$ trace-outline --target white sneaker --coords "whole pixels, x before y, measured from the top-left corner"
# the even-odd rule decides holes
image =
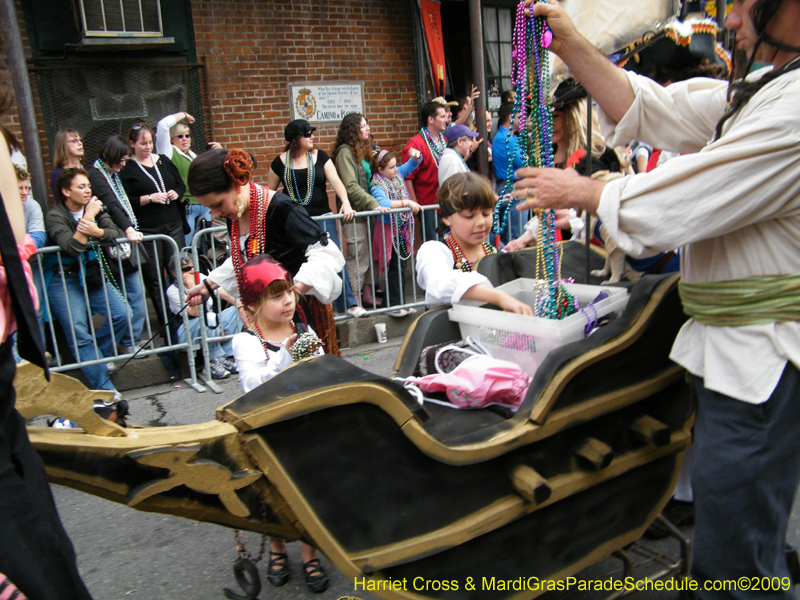
[[[118,349],[121,353],[126,354],[134,354],[143,348],[141,343],[132,346],[128,346],[120,345]],[[146,355],[139,354],[134,357],[139,359],[147,357]]]
[[[357,318],[364,316],[368,312],[364,308],[358,305],[356,305],[349,308],[346,312],[352,317]]]

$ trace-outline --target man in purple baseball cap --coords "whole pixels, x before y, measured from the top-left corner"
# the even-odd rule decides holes
[[[457,124],[448,129],[445,134],[448,145],[442,156],[439,164],[438,179],[440,186],[451,176],[457,173],[470,172],[466,161],[474,150],[482,140],[476,140],[479,134],[465,125]]]

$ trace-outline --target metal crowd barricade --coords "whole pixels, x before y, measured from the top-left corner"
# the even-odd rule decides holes
[[[108,363],[118,359],[130,359],[134,354],[118,352],[119,341],[126,332],[135,343],[137,336],[133,327],[125,277],[114,283],[125,301],[126,311],[125,331],[116,331],[112,320],[106,269],[101,267],[102,288],[114,352],[112,356],[104,356],[99,347],[86,284],[86,276],[83,261],[79,261],[79,276],[88,317],[88,325],[93,344],[91,352],[95,359],[79,361],[78,338],[75,328],[71,303],[66,303],[70,323],[60,323],[65,335],[73,339],[76,362],[64,363],[50,309],[50,300],[42,257],[49,254],[57,254],[58,274],[54,274],[49,285],[61,285],[66,298],[68,293],[61,250],[58,246],[43,247],[38,250],[36,264],[32,265],[41,279],[43,296],[41,300],[48,314],[48,324],[55,351],[55,365],[51,365],[52,372],[59,372]],[[172,245],[175,272],[180,273],[180,250],[173,239],[164,235],[145,235],[142,241],[148,251],[150,261],[155,261],[155,269],[162,270],[155,247],[156,241]],[[140,350],[137,356],[155,355],[175,350],[188,350],[189,343],[178,343],[166,326],[164,333],[164,345],[155,348],[155,339],[148,350]],[[206,389],[197,382],[194,354],[189,351],[188,358],[190,377],[184,380],[200,393]],[[141,342],[151,339],[158,330],[151,322],[145,298],[145,319],[140,338]],[[173,316],[168,314],[167,303],[163,281],[159,281],[159,290],[162,295],[162,317],[166,324]],[[133,252],[139,253],[139,246],[120,237],[114,243],[129,243]],[[141,267],[135,274],[139,284],[145,290]],[[109,260],[99,245],[97,249],[101,262]],[[179,277],[177,283],[181,297],[185,296],[182,281]],[[188,325],[188,315],[185,310],[181,313],[184,326]],[[118,272],[122,273],[122,261],[117,258]]]
[[[354,296],[360,294],[360,286],[369,283],[375,291],[377,281],[383,283],[385,294],[384,300],[388,303],[389,273],[388,263],[391,258],[392,249],[387,246],[385,236],[381,241],[383,252],[386,262],[383,266],[383,277],[375,276],[375,262],[372,258],[374,223],[373,217],[398,213],[411,213],[411,208],[398,208],[387,211],[360,211],[351,221],[344,221],[342,214],[336,214],[313,217],[316,222],[336,220],[340,239],[339,249],[343,251],[344,230],[349,227],[353,227],[355,274],[360,273],[359,243],[356,231],[356,222],[365,220],[367,227],[366,243],[368,248],[369,264],[364,282],[353,281],[352,273],[350,279]],[[402,267],[398,265],[398,278],[397,285],[403,299],[407,288],[411,289],[412,300],[390,306],[378,307],[374,297],[372,306],[364,305],[368,315],[375,315],[401,309],[424,307],[424,298],[421,299],[415,280],[415,250],[406,262],[410,268],[410,285],[405,284],[408,271],[404,272]],[[425,243],[424,222],[427,218],[435,218],[438,205],[424,206],[418,215],[420,226],[415,226],[415,238],[411,243],[416,248],[415,241],[421,239]],[[350,318],[346,313],[335,317],[337,322]],[[400,232],[396,230],[394,238],[399,244]],[[342,295],[346,294],[343,287]]]
[[[196,229],[190,248],[193,270],[198,273],[202,270],[199,247],[202,244],[210,250],[202,255],[208,258],[212,270],[218,266],[216,247],[219,243],[215,238],[214,234],[228,231],[226,225],[201,229]],[[200,377],[209,389],[216,393],[223,393],[221,389],[212,378],[210,369],[211,363],[209,344],[216,343],[223,343],[229,340],[243,327],[237,312],[237,331],[219,336],[209,336],[204,322],[199,328],[200,337],[190,340],[193,344],[199,339],[199,345],[204,361],[204,367],[200,373]],[[187,340],[190,339],[188,319],[184,330]],[[185,303],[185,290],[181,290],[181,298]],[[205,301],[201,306],[201,315],[205,308]],[[218,316],[218,322],[221,326],[221,316]],[[203,315],[196,318],[204,319]]]
[[[375,289],[377,283],[382,283],[386,294],[384,298],[388,304],[389,276],[389,262],[393,250],[388,246],[385,236],[381,240],[383,254],[386,259],[382,276],[378,276],[375,271],[375,262],[372,258],[372,254],[375,217],[382,215],[411,212],[410,208],[400,208],[387,211],[369,211],[359,212],[352,220],[344,221],[342,214],[330,214],[312,218],[324,227],[326,222],[335,221],[338,234],[339,248],[344,254],[344,228],[352,227],[356,275],[359,271],[359,244],[355,229],[356,222],[366,221],[367,231],[366,243],[369,250],[369,267],[362,283],[368,283]],[[416,284],[416,250],[407,260],[407,269],[398,266],[397,285],[403,299],[411,289],[411,299],[400,304],[378,307],[376,303],[364,306],[368,315],[378,315],[400,309],[424,308],[424,296]],[[208,256],[208,265],[211,269],[218,267],[217,248],[220,243],[215,239],[214,234],[228,231],[225,225],[196,230],[190,250],[195,271],[202,270],[200,256]],[[209,344],[226,342],[232,338],[234,334],[209,336],[205,327],[201,326],[199,340],[205,367],[198,375],[208,387],[218,393],[222,391],[212,379],[210,371]],[[415,241],[426,242],[424,222],[428,219],[437,219],[438,205],[422,206],[415,220]],[[510,218],[519,218],[522,227],[527,221],[525,214],[514,211]],[[359,282],[352,279],[354,295],[360,294]],[[346,313],[335,316],[335,321],[339,322],[351,318]],[[395,241],[399,242],[400,231],[394,231]],[[346,293],[343,285],[342,296]],[[181,289],[181,299],[185,297]],[[201,253],[201,247],[207,251]]]

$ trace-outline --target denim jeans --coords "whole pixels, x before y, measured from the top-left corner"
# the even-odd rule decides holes
[[[97,289],[88,291],[89,307],[78,274],[63,274],[63,282],[60,275],[54,275],[48,286],[47,291],[51,313],[61,324],[73,354],[79,362],[99,359],[114,356],[114,342],[108,328],[103,336],[99,335],[105,326],[95,332],[97,348],[90,324],[91,313],[98,313],[108,321],[109,317],[115,333],[124,331],[128,318],[128,309],[125,303],[119,299],[109,282]],[[108,377],[108,370],[104,364],[81,367],[93,389],[116,390]],[[108,307],[105,301],[108,297]]]
[[[185,236],[185,245],[190,246],[196,230],[196,222],[198,218],[204,218],[210,223],[212,220],[210,209],[200,204],[190,204],[187,211],[187,219],[190,229],[190,233]]]
[[[359,305],[353,293],[347,268],[345,267],[339,275],[343,280],[343,293],[335,300],[336,306],[336,310],[340,313],[344,313],[346,309]],[[333,219],[325,219],[319,222],[330,236],[332,242],[335,243],[340,250],[342,248],[339,237],[337,225],[337,220]]]
[[[219,321],[225,336],[239,332],[241,328],[241,322],[238,318],[236,307],[231,306],[222,311],[219,316]],[[232,340],[223,343],[215,342],[209,342],[209,357],[213,359],[233,356],[232,344]],[[189,317],[189,326],[190,334],[193,345],[198,344],[201,336],[200,328],[203,321],[203,316],[193,318]],[[213,328],[206,326],[206,333],[208,337],[215,337],[224,334],[217,328]],[[178,339],[179,343],[186,343],[186,335],[183,325],[179,325],[178,330]]]
[[[124,277],[124,283],[119,281],[120,291],[127,300],[130,311],[131,319],[130,327],[126,324],[122,331],[115,328],[114,335],[116,342],[125,346],[131,347],[141,340],[143,326],[145,321],[146,309],[143,284],[139,272],[135,272]],[[97,332],[98,338],[110,335],[110,326],[107,320]]]

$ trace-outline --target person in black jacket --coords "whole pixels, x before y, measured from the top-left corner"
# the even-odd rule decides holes
[[[133,353],[138,350],[145,318],[146,309],[142,279],[138,268],[130,265],[141,263],[146,255],[143,249],[134,248],[142,239],[143,235],[138,229],[138,220],[120,178],[119,173],[129,159],[131,149],[124,137],[118,135],[109,137],[100,148],[99,157],[87,171],[93,194],[101,201],[116,226],[124,232],[130,243],[131,254],[135,252],[134,261],[127,258],[121,274],[118,261],[109,260],[108,264],[131,309],[131,328],[126,327],[124,332],[119,332],[116,337],[123,353]],[[111,246],[112,251],[117,249]]]
[[[128,133],[127,139],[132,149],[132,155],[120,172],[120,178],[139,224],[139,231],[144,234],[159,234],[171,237],[180,250],[184,244],[185,208],[181,201],[186,187],[177,169],[171,161],[152,152],[153,148],[153,132],[147,124],[136,124]],[[155,307],[160,326],[165,326],[167,317],[163,295],[166,288],[164,277],[168,262],[174,260],[174,246],[161,240],[145,244],[150,259],[143,269],[144,284]]]

